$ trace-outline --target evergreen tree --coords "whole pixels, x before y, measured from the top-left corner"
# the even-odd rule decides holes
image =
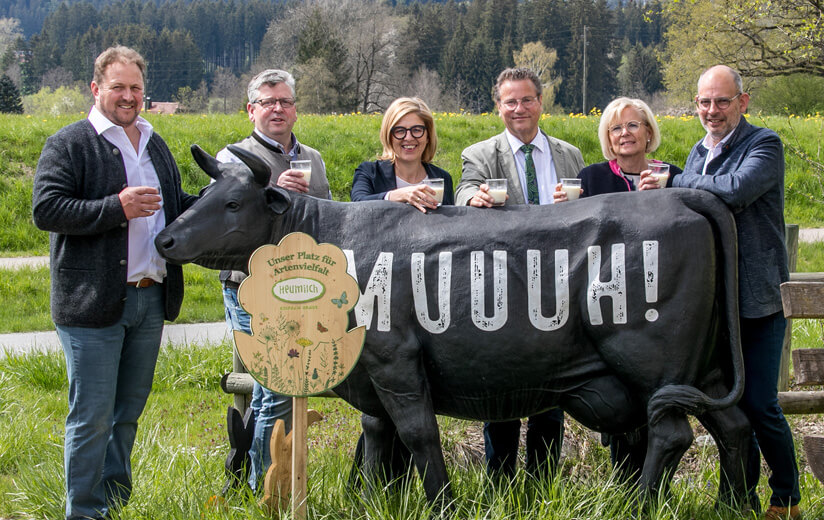
[[[0,79],[0,113],[11,113],[22,114],[23,110],[22,99],[18,90],[11,79],[7,75],[3,75]]]
[[[559,59],[562,63],[559,68],[563,73],[563,82],[560,87],[557,100],[566,110],[589,113],[593,107],[603,107],[611,100],[615,93],[615,85],[616,67],[614,61],[617,43],[613,36],[612,11],[608,9],[604,0],[570,0],[568,13],[571,37],[564,57]],[[584,53],[586,53],[586,77],[584,77]],[[582,107],[586,88],[586,107]]]
[[[646,98],[663,88],[661,68],[654,48],[644,46],[639,43],[628,48],[623,54],[618,71],[617,78],[621,95],[640,98]]]

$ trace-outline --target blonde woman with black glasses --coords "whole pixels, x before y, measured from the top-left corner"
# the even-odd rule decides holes
[[[432,112],[421,98],[402,97],[395,100],[385,112],[380,131],[380,138],[384,151],[377,161],[366,161],[359,165],[354,174],[351,198],[353,202],[369,200],[387,200],[406,203],[425,213],[436,209],[441,204],[454,205],[452,178],[448,172],[431,164],[437,148],[437,137]],[[426,179],[443,179],[442,193],[440,187],[434,187],[426,183]]]

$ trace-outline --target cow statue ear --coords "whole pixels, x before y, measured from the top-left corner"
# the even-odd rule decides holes
[[[219,166],[220,163],[196,144],[192,144],[190,148],[193,157],[202,170],[213,179],[218,180],[222,175]]]
[[[241,160],[252,172],[256,182],[262,186],[268,186],[271,175],[271,171],[265,162],[256,155],[241,148],[234,145],[230,145],[226,148]]]
[[[288,192],[284,189],[277,187],[273,187],[269,186],[265,190],[267,205],[274,213],[279,215],[285,213],[291,205],[291,198]]]

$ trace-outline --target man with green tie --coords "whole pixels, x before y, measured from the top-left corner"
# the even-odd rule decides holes
[[[532,70],[524,68],[508,68],[498,75],[493,95],[498,111],[505,125],[505,132],[466,148],[462,154],[462,176],[456,190],[456,205],[470,205],[476,207],[492,207],[494,203],[487,184],[487,179],[507,179],[508,190],[507,204],[552,204],[555,187],[562,178],[574,178],[585,165],[579,149],[540,130],[538,125],[542,111],[542,85],[539,78]],[[543,474],[555,468],[559,460],[564,431],[563,412],[559,409],[552,409],[528,418],[526,441],[526,470],[535,475]],[[484,434],[488,473],[511,476],[515,474],[521,422],[517,420],[484,423]]]

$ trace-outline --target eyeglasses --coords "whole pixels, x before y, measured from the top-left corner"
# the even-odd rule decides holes
[[[624,128],[631,133],[635,133],[638,132],[644,123],[637,121],[629,121],[624,124],[620,124],[609,127],[609,133],[614,137],[620,136],[623,132]]]
[[[536,104],[540,100],[536,97],[527,96],[519,100],[515,99],[509,99],[500,103],[508,110],[512,111],[516,109],[519,103],[525,108],[530,108]]]
[[[401,140],[405,138],[407,134],[407,132],[410,133],[413,138],[419,138],[423,137],[426,131],[426,127],[422,125],[415,125],[408,128],[401,126],[395,126],[391,128],[391,133],[394,138],[398,140]]]
[[[267,110],[274,109],[277,104],[279,103],[282,109],[287,109],[293,107],[295,104],[295,98],[267,98],[265,99],[261,99],[251,102],[254,104],[258,104],[262,109]]]
[[[724,97],[714,98],[700,98],[696,97],[695,102],[699,109],[710,110],[713,101],[719,110],[724,110],[730,107],[731,102],[743,94],[740,93],[731,98]]]

